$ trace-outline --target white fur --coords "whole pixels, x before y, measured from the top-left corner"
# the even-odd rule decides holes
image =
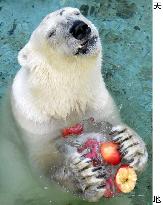
[[[40,59],[44,58],[37,56],[33,49],[31,49],[30,54],[28,58],[32,57],[32,62],[30,66],[31,69],[27,69],[24,67],[19,71],[15,78],[12,89],[13,89],[14,106],[16,106],[18,111],[22,113],[26,118],[34,122],[42,122],[50,120],[52,118],[60,120],[67,120],[74,111],[79,117],[82,116],[82,117],[87,113],[86,111],[90,110],[96,112],[103,109],[110,102],[110,106],[108,112],[113,112],[112,108],[114,105],[112,100],[106,89],[102,78],[101,71],[101,64],[100,55],[91,57],[65,57],[57,55],[53,56],[55,67],[51,66],[45,61],[37,65]],[[95,114],[92,113],[93,117]]]

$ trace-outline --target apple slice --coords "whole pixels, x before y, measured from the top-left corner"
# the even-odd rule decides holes
[[[133,168],[126,165],[122,165],[118,170],[115,177],[115,182],[117,187],[120,191],[124,193],[128,193],[132,191],[135,187],[137,179],[137,175],[134,169]]]

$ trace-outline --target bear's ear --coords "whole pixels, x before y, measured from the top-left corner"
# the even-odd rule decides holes
[[[27,44],[19,51],[18,56],[18,61],[21,66],[24,67],[28,66],[29,60],[29,53],[30,53],[29,49],[29,45]]]
[[[31,70],[36,66],[36,62],[38,62],[34,59],[36,58],[36,54],[34,50],[30,44],[31,43],[28,43],[19,51],[18,56],[18,61],[21,66],[24,67],[31,69]]]

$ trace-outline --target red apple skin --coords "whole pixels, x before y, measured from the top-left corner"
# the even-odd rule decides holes
[[[121,161],[121,155],[119,151],[118,150],[119,147],[117,143],[111,142],[105,142],[101,144],[101,150],[100,148],[101,154],[105,162],[112,165],[118,165]]]
[[[70,135],[78,135],[82,134],[83,130],[83,125],[81,124],[77,124],[71,127],[65,128],[62,130],[62,136],[65,137],[69,136]]]

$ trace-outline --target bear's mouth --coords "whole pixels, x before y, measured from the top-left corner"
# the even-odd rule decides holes
[[[85,54],[89,53],[89,48],[93,48],[91,47],[95,46],[96,42],[97,42],[97,38],[99,37],[96,36],[91,37],[90,39],[88,39],[82,43],[81,43],[79,48],[78,48],[76,53],[74,54],[76,55]]]
[[[89,40],[87,40],[81,44],[82,47],[87,45]]]

